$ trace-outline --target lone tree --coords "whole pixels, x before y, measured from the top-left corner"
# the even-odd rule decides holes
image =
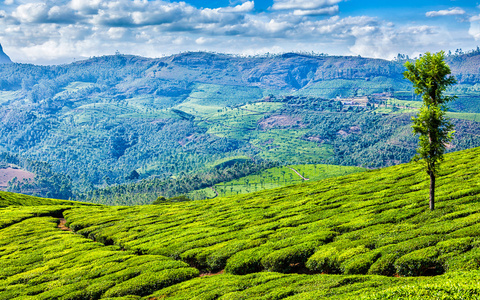
[[[434,210],[435,200],[435,179],[446,148],[446,144],[451,140],[454,132],[453,125],[446,116],[447,108],[445,104],[456,97],[444,95],[445,90],[451,85],[456,83],[455,77],[449,75],[451,72],[449,67],[444,61],[445,55],[442,51],[434,54],[428,52],[414,63],[408,62],[405,65],[407,69],[403,74],[405,78],[409,79],[413,84],[416,94],[422,95],[423,103],[419,113],[415,117],[411,117],[413,122],[412,126],[414,134],[419,134],[419,146],[414,160],[423,159],[426,171],[430,178],[430,210]]]

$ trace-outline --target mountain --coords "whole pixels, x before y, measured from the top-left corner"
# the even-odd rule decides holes
[[[420,163],[411,163],[239,196],[207,200],[125,207],[113,206],[91,206],[0,192],[0,203],[9,203],[0,209],[0,299],[7,299],[113,299],[365,299],[476,299],[479,293],[478,278],[480,271],[479,210],[480,148],[446,154],[438,179],[436,211],[428,209],[428,177]]]
[[[112,185],[142,183],[142,190],[154,184],[167,194],[150,196],[148,203],[160,196],[170,197],[219,183],[211,178],[233,180],[231,174],[247,175],[246,170],[257,170],[235,162],[235,157],[245,157],[254,164],[335,164],[375,168],[408,162],[415,153],[416,141],[410,130],[411,115],[417,111],[420,103],[413,93],[411,83],[403,79],[404,61],[390,61],[360,57],[346,57],[290,53],[279,55],[244,57],[214,53],[192,52],[157,58],[147,58],[129,55],[117,55],[96,57],[66,65],[42,66],[19,64],[4,64],[0,66],[0,158],[7,158],[3,163],[20,165],[24,170],[37,174],[30,166],[46,163],[44,176],[35,182],[14,182],[8,190],[52,197],[68,198]],[[476,88],[480,82],[479,52],[447,57],[459,84],[448,91],[459,96],[452,105],[450,114],[456,127],[456,138],[449,147],[450,151],[480,146],[480,91]],[[226,170],[213,167],[220,161],[233,161],[228,176],[218,175]],[[24,164],[7,161],[15,154]],[[49,185],[52,192],[46,195]],[[146,183],[141,180],[157,180]],[[203,185],[189,184],[193,181]]]
[[[0,64],[8,64],[12,63],[12,62],[9,57],[5,54],[1,45],[0,43]]]

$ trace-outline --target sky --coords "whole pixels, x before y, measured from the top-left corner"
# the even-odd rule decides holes
[[[480,1],[464,0],[291,0],[188,0],[184,1],[164,0],[0,0],[0,42],[5,52],[14,62],[41,64],[61,64],[96,56],[111,55],[117,52],[150,57],[159,57],[189,51],[206,51],[246,55],[293,52],[322,53],[333,55],[349,55],[387,59],[391,60],[400,53],[414,57],[426,52],[469,50],[476,49],[480,42]]]

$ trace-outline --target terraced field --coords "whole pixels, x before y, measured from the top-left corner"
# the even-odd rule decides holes
[[[1,193],[2,199],[12,199],[0,212],[4,225],[0,232],[0,299],[95,299],[120,297],[127,299],[353,299],[478,299],[480,292],[477,282],[480,274],[480,162],[480,148],[447,154],[438,182],[436,211],[428,210],[428,180],[419,164],[409,164],[364,172],[245,195],[190,202],[128,207],[89,206],[67,204],[60,206],[46,200]],[[74,233],[56,229],[60,210]],[[17,210],[25,215],[15,219],[8,215]],[[34,206],[12,207],[25,201]]]

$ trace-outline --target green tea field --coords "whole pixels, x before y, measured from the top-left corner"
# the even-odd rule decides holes
[[[217,184],[213,187],[194,191],[187,194],[192,199],[198,199],[213,198],[217,196],[223,197],[254,192],[296,184],[306,181],[316,181],[331,177],[339,176],[359,172],[365,171],[366,169],[358,167],[317,164],[309,164],[305,165],[296,165],[277,167],[264,170],[258,174],[250,175],[234,180]]]
[[[436,211],[428,210],[428,180],[420,164],[412,163],[336,177],[242,195],[195,201],[138,206],[104,206],[37,198],[0,192],[0,221],[0,299],[353,299],[479,299],[478,279],[480,275],[480,148],[446,154],[438,180]],[[57,227],[63,217],[67,220],[66,225],[71,231]]]

